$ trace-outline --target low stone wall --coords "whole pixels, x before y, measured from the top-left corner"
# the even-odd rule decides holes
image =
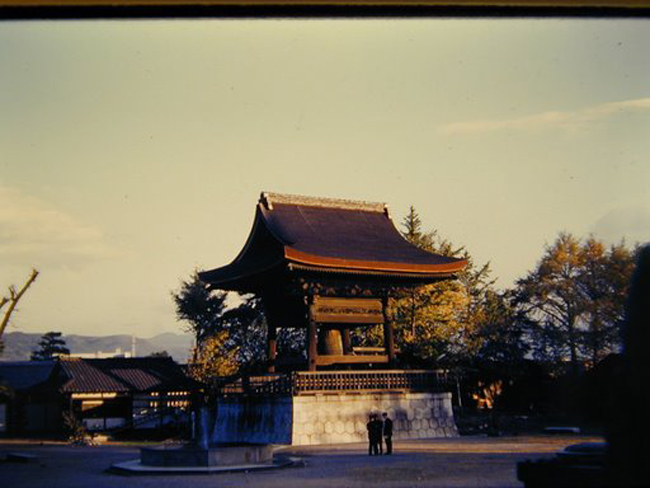
[[[368,441],[366,425],[369,414],[387,412],[394,423],[394,439],[414,439],[458,436],[451,405],[451,393],[378,393],[370,394],[348,393],[328,393],[274,398],[231,398],[220,402],[213,440],[220,442],[246,442],[303,445],[362,442]]]
[[[439,437],[450,437],[458,435],[451,406],[451,393],[383,393],[379,394],[331,394],[298,396],[293,399],[293,426],[292,445],[303,445],[360,442],[367,442],[367,424],[369,414],[387,412],[394,423],[394,439],[415,439]]]
[[[217,419],[212,437],[212,442],[227,443],[236,443],[240,442],[253,443],[292,444],[292,433],[293,397],[248,397],[246,398],[232,398],[221,400],[218,405]]]

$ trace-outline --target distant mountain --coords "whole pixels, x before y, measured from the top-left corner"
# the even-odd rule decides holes
[[[165,351],[178,362],[182,363],[187,361],[192,343],[192,336],[185,334],[163,333],[150,338],[136,338],[135,342],[136,356],[146,356],[154,352]],[[103,352],[113,352],[119,348],[123,352],[130,352],[132,347],[132,336],[127,334],[104,336],[86,336],[70,334],[61,336],[72,354]],[[11,332],[3,334],[4,351],[0,356],[0,361],[28,360],[32,351],[38,348],[38,343],[43,333],[36,333]]]

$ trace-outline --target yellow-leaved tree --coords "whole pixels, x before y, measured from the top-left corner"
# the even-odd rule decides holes
[[[207,385],[211,385],[217,378],[233,375],[238,371],[239,365],[237,360],[238,348],[229,347],[228,342],[228,331],[220,331],[204,338],[201,343],[194,346],[192,353],[194,360],[189,369],[190,375],[195,379]]]

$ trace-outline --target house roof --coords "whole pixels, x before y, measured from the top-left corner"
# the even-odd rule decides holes
[[[385,204],[379,203],[267,193],[262,194],[257,206],[253,228],[243,249],[230,265],[200,273],[200,278],[218,288],[246,291],[261,275],[280,268],[293,266],[314,271],[332,272],[409,277],[425,281],[453,275],[463,269],[467,264],[466,260],[443,256],[425,251],[406,241],[395,227]]]
[[[46,381],[51,375],[56,363],[55,361],[13,361],[11,362],[0,362],[0,383],[5,383],[15,391],[25,390],[42,383]]]
[[[128,392],[151,391],[166,391],[196,389],[198,385],[195,381],[186,376],[182,368],[170,358],[112,358],[110,359],[61,359],[60,365],[65,377],[61,391],[66,392]]]

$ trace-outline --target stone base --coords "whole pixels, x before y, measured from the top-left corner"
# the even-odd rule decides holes
[[[270,445],[235,445],[233,446],[217,446],[206,449],[185,446],[177,447],[151,447],[141,448],[141,464],[145,466],[162,467],[202,467],[229,466],[249,464],[259,464],[270,463],[273,459],[273,451]]]
[[[304,463],[301,458],[286,456],[276,456],[272,461],[260,464],[250,464],[219,466],[151,466],[143,465],[140,459],[113,464],[110,468],[110,471],[120,474],[137,475],[196,475],[215,474],[237,472],[262,471],[282,468],[303,466]]]
[[[367,424],[369,414],[387,412],[394,423],[394,440],[458,436],[451,405],[451,393],[404,393],[396,392],[374,393],[342,393],[333,393],[274,398],[234,398],[221,400],[213,439],[218,439],[222,442],[249,442],[300,445],[310,445],[361,442],[367,442]]]

